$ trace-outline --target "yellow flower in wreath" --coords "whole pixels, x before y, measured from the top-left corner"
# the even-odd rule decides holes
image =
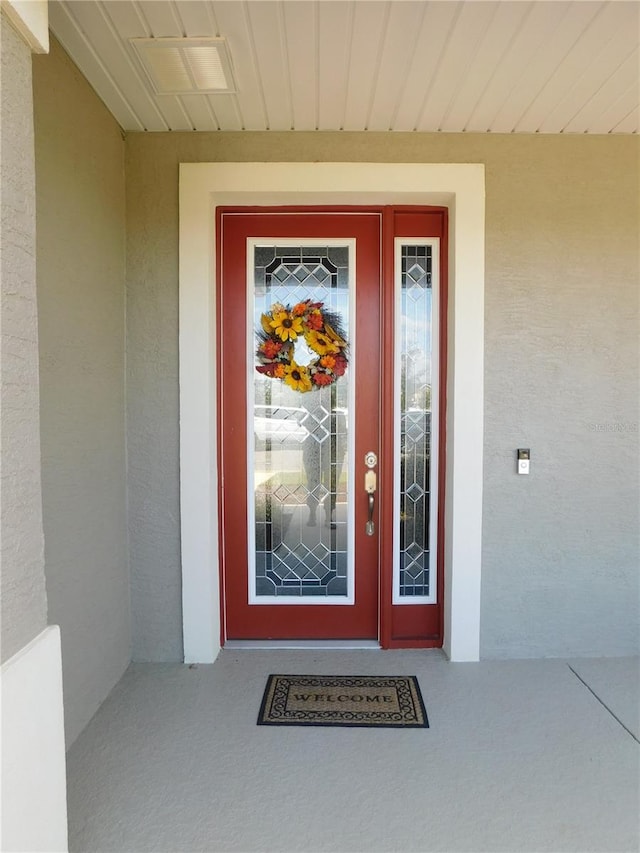
[[[330,353],[335,353],[339,352],[339,348],[338,344],[331,340],[328,335],[318,331],[310,331],[305,334],[305,340],[310,348],[317,353],[323,356]]]
[[[284,380],[286,384],[296,391],[304,393],[312,389],[311,379],[307,367],[296,364],[294,360],[288,365],[284,365]]]
[[[276,335],[283,341],[291,340],[295,341],[299,335],[303,334],[303,322],[301,317],[292,314],[285,310],[273,314],[273,319],[269,324],[273,329]]]

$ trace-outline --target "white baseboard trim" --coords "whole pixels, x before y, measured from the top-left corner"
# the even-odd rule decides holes
[[[6,853],[17,853],[21,851],[55,853],[68,851],[65,752],[60,632],[58,626],[50,626],[2,665],[0,673],[2,716],[1,799],[2,823],[0,849]]]

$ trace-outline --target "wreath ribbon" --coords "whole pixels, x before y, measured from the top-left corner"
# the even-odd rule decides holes
[[[348,364],[347,349],[348,345],[343,332],[340,315],[323,309],[324,303],[306,300],[291,307],[276,302],[272,305],[270,311],[261,315],[261,325],[257,332],[258,344],[255,356],[260,363],[255,367],[258,372],[271,378],[282,380],[291,388],[303,393],[332,385],[345,373]],[[298,338],[303,338],[307,346],[318,356],[305,365],[296,363],[294,356],[295,344]]]

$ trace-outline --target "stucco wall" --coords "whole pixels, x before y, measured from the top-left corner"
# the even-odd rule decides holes
[[[139,660],[177,660],[181,658],[178,472],[178,162],[255,161],[479,162],[486,164],[485,477],[482,619],[482,656],[627,655],[638,651],[638,218],[639,142],[635,137],[576,137],[327,133],[170,134],[127,135],[127,298],[129,469],[134,657]],[[531,447],[533,471],[528,478],[515,475],[515,448]]]
[[[40,324],[43,510],[45,537],[46,576],[50,619],[61,626],[67,745],[71,744],[128,666],[131,642],[126,517],[124,377],[125,373],[124,304],[125,224],[124,143],[119,127],[54,38],[49,56],[34,57],[34,99],[36,144],[38,301]]]
[[[42,631],[48,622],[44,570],[40,462],[38,367],[38,340],[35,259],[35,179],[33,159],[33,139],[31,51],[0,13],[1,94],[0,179],[2,206],[0,243],[1,259],[1,392],[2,396],[1,421],[2,471],[1,522],[2,556],[1,589],[1,655],[4,662]]]

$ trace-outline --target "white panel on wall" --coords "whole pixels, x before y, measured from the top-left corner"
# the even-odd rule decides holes
[[[67,850],[67,822],[66,777],[60,636],[58,626],[50,626],[3,665],[0,672],[2,700],[2,767],[1,778],[2,824],[1,847],[2,851],[24,851],[54,853]]]
[[[47,0],[3,0],[2,6],[5,13],[17,31],[34,53],[47,53],[49,49],[48,8]]]

